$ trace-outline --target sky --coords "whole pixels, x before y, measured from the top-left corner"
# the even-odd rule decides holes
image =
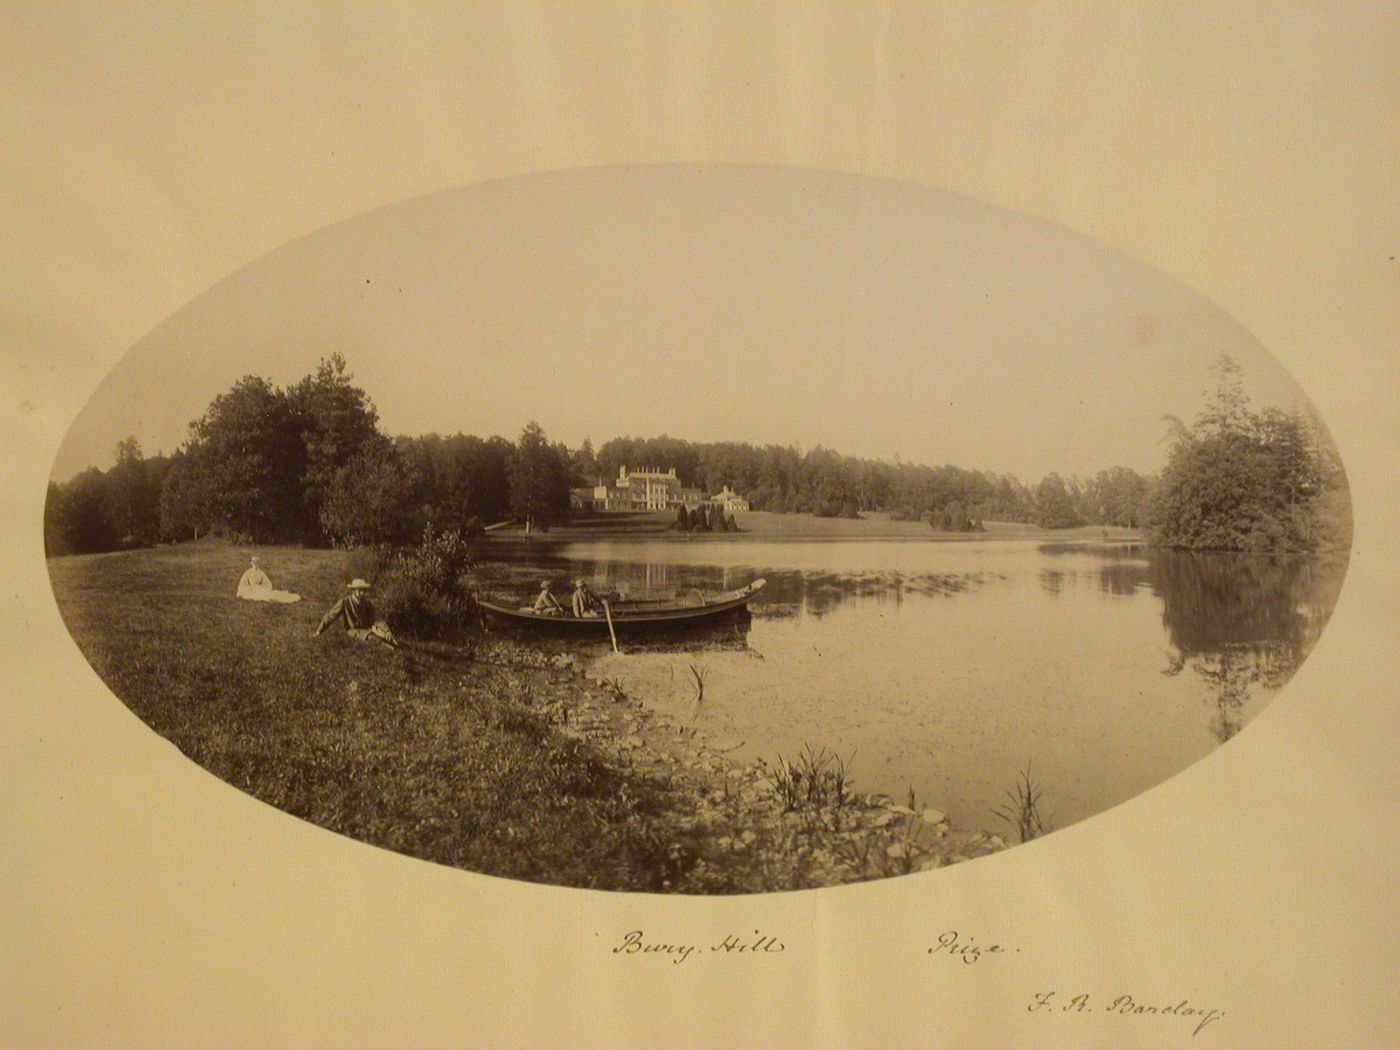
[[[1052,471],[1086,476],[1113,465],[1156,471],[1165,459],[1166,414],[1190,420],[1199,409],[1210,362],[1223,351],[1239,361],[1255,404],[1302,405],[1303,396],[1256,339],[1218,309],[1171,278],[1063,227],[923,186],[806,169],[712,165],[650,165],[580,169],[482,183],[393,205],[296,239],[218,283],[148,334],[115,367],[68,430],[52,471],[61,480],[90,465],[109,466],[117,440],[134,433],[148,454],[173,451],[212,398],[247,373],[291,385],[331,352],[342,352],[391,434],[466,433],[515,437],[530,419],[570,447],[624,435],[826,446],[848,454],[1011,473],[1030,483]]]

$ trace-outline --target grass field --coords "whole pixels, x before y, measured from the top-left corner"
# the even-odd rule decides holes
[[[573,685],[529,648],[490,651],[410,644],[397,651],[349,638],[337,628],[313,639],[313,629],[352,571],[351,556],[342,552],[230,546],[201,542],[153,550],[53,559],[49,569],[60,608],[78,645],[111,689],[147,723],[199,765],[267,803],[348,836],[424,859],[508,877],[599,888],[643,890],[682,889],[698,851],[685,826],[685,802],[665,780],[629,771],[557,730],[550,702]],[[233,591],[251,553],[257,553],[276,586],[303,594],[301,604],[271,605],[236,600]]]

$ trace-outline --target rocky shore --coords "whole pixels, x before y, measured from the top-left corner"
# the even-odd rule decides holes
[[[711,881],[759,892],[820,887],[930,870],[1008,848],[1004,836],[951,826],[943,811],[912,797],[903,800],[852,791],[834,754],[810,750],[795,761],[738,761],[732,743],[715,739],[630,693],[618,678],[597,674],[576,655],[494,641],[504,659],[535,671],[532,694],[560,735],[591,748],[606,761],[630,772],[664,781],[680,803],[662,817],[656,831],[695,851],[683,886],[666,888],[702,893]],[[477,659],[492,660],[490,653],[480,652]]]

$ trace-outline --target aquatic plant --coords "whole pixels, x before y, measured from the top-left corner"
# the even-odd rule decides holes
[[[1042,792],[1041,786],[1035,783],[1031,774],[1031,764],[1029,760],[1025,769],[1019,773],[1017,782],[1013,789],[1007,791],[1008,805],[993,808],[992,813],[1009,824],[1017,831],[1022,844],[1053,830],[1053,825],[1047,824],[1039,809]]]
[[[786,810],[797,811],[807,808],[842,807],[852,800],[848,770],[855,753],[845,759],[824,747],[814,751],[810,744],[805,744],[794,762],[789,762],[779,755],[773,767],[760,760],[763,777],[783,802]]]
[[[692,664],[688,664],[687,666],[694,680],[694,685],[696,692],[695,700],[689,723],[689,731],[691,735],[695,734],[697,721],[703,707],[705,696],[705,690],[706,670],[703,666],[698,668]]]

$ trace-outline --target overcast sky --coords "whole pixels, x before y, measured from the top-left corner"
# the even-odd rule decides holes
[[[135,433],[148,454],[173,451],[213,397],[245,373],[292,384],[331,351],[342,351],[390,433],[463,432],[514,437],[531,418],[572,447],[623,435],[828,446],[850,454],[1011,472],[1030,482],[1053,470],[1086,476],[1114,464],[1155,471],[1164,459],[1162,415],[1195,416],[1213,356],[1224,350],[1240,361],[1256,404],[1301,405],[1302,397],[1256,340],[1215,307],[1163,275],[1060,227],[928,188],[830,173],[761,167],[643,166],[576,170],[482,184],[395,205],[294,241],[215,286],[144,338],[105,380],[66,436],[53,470],[60,480],[90,465],[108,466],[117,440]]]

